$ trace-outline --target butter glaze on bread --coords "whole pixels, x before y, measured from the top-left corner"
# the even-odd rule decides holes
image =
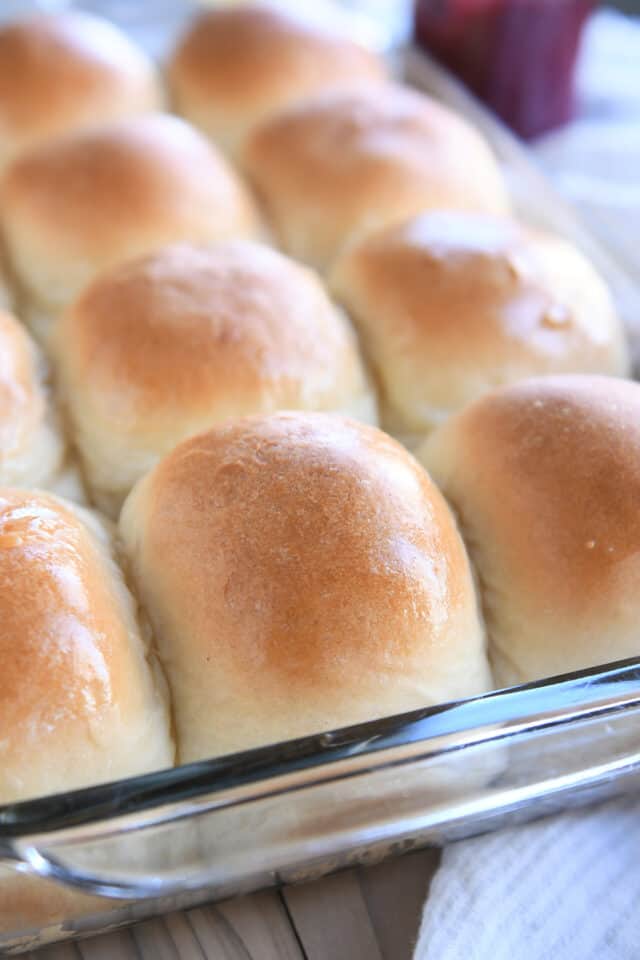
[[[421,449],[420,455],[456,511],[479,576],[496,682],[502,685],[531,680],[640,654],[639,619],[640,531],[640,384],[612,378],[574,375],[532,379],[485,396],[438,429]]]
[[[365,48],[335,32],[311,23],[297,12],[280,9],[265,3],[247,3],[238,8],[223,8],[204,12],[194,20],[177,44],[168,66],[169,83],[178,112],[204,131],[229,154],[236,156],[247,134],[258,123],[292,104],[320,91],[376,84],[386,80],[386,69],[381,59]]]
[[[37,15],[4,25],[0,30],[0,170],[16,156],[42,141],[73,130],[80,130],[113,119],[158,109],[161,103],[160,87],[151,61],[112,23],[84,12],[70,10]]]
[[[468,209],[501,214],[507,212],[508,202],[502,177],[495,160],[481,135],[459,116],[419,92],[398,85],[388,84],[379,87],[327,94],[308,100],[265,122],[248,138],[242,161],[263,202],[282,247],[292,255],[325,271],[347,243],[429,208]]]
[[[375,423],[375,402],[359,356],[356,338],[345,317],[330,301],[316,275],[268,247],[243,241],[208,248],[191,245],[172,245],[101,274],[74,303],[57,327],[53,346],[60,385],[95,501],[108,512],[115,515],[134,482],[180,441],[232,416],[285,409],[336,410]]]
[[[420,215],[354,245],[337,264],[331,278],[334,293],[349,311],[380,385],[381,413],[384,427],[411,445],[470,401],[498,386],[536,375],[566,372],[600,373],[623,376],[629,373],[629,358],[623,330],[605,283],[577,249],[557,236],[527,229],[511,220],[464,212],[434,211]]]
[[[48,494],[2,488],[0,492],[0,662],[0,804],[67,790],[173,765],[173,754],[163,689],[147,662],[145,646],[138,627],[134,603],[115,564],[108,535],[94,516]]]
[[[380,431],[345,418],[323,414],[285,413],[239,419],[181,443],[134,488],[121,511],[120,530],[138,592],[151,620],[171,687],[181,762],[283,740],[479,692],[491,686],[467,555],[447,506],[426,473],[402,447]]]
[[[159,113],[106,124],[95,130],[62,138],[34,150],[11,165],[0,185],[0,215],[9,261],[27,305],[41,312],[40,333],[46,336],[53,317],[102,269],[175,241],[212,242],[253,235],[258,229],[258,220],[247,190],[222,157],[204,137],[179,118]]]

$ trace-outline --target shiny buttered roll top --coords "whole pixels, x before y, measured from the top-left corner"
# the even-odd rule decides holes
[[[137,623],[136,608],[113,557],[108,535],[95,516],[47,494],[0,488],[0,663],[0,805],[170,766],[174,761],[163,682],[147,660],[149,654]]]
[[[292,413],[235,420],[180,444],[133,489],[122,510],[120,528],[135,585],[152,623],[172,691],[179,759],[183,762],[317,732],[484,691],[490,686],[483,636],[466,552],[445,502],[422,468],[395,441],[376,429],[335,415]]]
[[[354,245],[337,264],[330,281],[335,295],[345,306],[358,329],[363,347],[379,382],[382,425],[412,447],[450,415],[492,388],[535,375],[565,372],[599,373],[624,376],[630,371],[625,334],[605,284],[578,249],[554,235],[526,229],[512,220],[465,212],[435,211],[420,215]]]

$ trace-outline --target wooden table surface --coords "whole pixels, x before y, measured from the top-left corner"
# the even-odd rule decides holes
[[[25,956],[37,960],[410,960],[430,882],[439,862],[439,851],[429,850],[409,854],[371,867],[348,870],[312,883],[272,890],[157,918],[100,937],[51,946]]]

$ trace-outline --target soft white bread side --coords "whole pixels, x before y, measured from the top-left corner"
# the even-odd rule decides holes
[[[0,170],[21,153],[42,141],[73,130],[80,130],[113,119],[159,109],[162,101],[159,82],[151,61],[114,24],[76,9],[51,14],[40,14],[10,23],[0,28]]]
[[[362,345],[379,382],[382,426],[411,446],[455,411],[495,387],[536,375],[566,372],[599,373],[624,376],[630,371],[625,335],[605,284],[580,251],[559,237],[524,228],[512,220],[465,212],[431,211],[368,238],[348,250],[335,267],[331,280],[334,294],[348,310],[360,334]]]
[[[148,115],[106,124],[87,132],[63,137],[35,149],[11,164],[0,185],[0,219],[10,265],[31,318],[38,317],[38,333],[46,335],[51,319],[102,269],[174,241],[213,242],[254,235],[259,229],[257,216],[247,190],[216,149],[199,133],[179,118],[161,114]]]
[[[149,652],[139,630],[134,602],[114,561],[110,539],[101,523],[92,515],[49,494],[4,488],[0,489],[0,701],[0,804],[67,790],[173,765],[173,754],[166,701],[160,676],[148,661]]]
[[[13,316],[0,310],[0,485],[49,487],[59,475],[64,460],[64,446],[45,382],[45,368],[43,359],[25,329]]]
[[[135,585],[152,622],[172,693],[180,760],[184,762],[299,736],[476,693],[491,686],[468,557],[447,506],[426,473],[402,447],[379,430],[345,418],[317,413],[291,413],[241,418],[181,443],[135,486],[122,509],[120,528]]]
[[[246,3],[236,8],[222,8],[204,12],[193,21],[176,46],[168,66],[168,79],[177,111],[204,131],[228,153],[236,158],[249,131],[262,121],[290,105],[320,91],[378,84],[387,78],[383,61],[373,53],[335,31],[313,24],[298,11],[277,8],[266,3]]]
[[[56,328],[53,345],[59,383],[95,502],[114,516],[135,481],[181,440],[232,416],[285,409],[336,410],[373,423],[376,419],[375,400],[366,378],[354,333],[344,315],[332,304],[315,274],[268,247],[242,241],[216,246],[172,245],[103,273],[77,299]]]
[[[480,134],[458,115],[413,89],[388,83],[377,87],[318,95],[262,123],[247,140],[242,161],[263,202],[282,247],[292,255],[325,271],[347,243],[424,210],[433,208],[468,209],[500,214],[507,212],[508,203],[505,185],[494,157]]]
[[[12,311],[14,304],[14,298],[9,279],[7,273],[8,273],[4,258],[2,249],[0,244],[0,311]]]
[[[528,380],[485,396],[436,430],[419,454],[454,507],[478,573],[496,681],[504,685],[540,678],[640,654],[640,600],[638,592],[640,569],[640,384],[613,378],[569,375]]]

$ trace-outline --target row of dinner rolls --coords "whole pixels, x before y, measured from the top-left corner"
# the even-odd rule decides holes
[[[339,260],[330,280],[335,297],[344,305],[358,332],[363,353],[347,316],[329,297],[315,273],[262,244],[238,240],[216,245],[172,244],[99,273],[57,320],[50,319],[47,340],[70,445],[81,460],[90,500],[114,517],[133,483],[177,442],[231,416],[288,409],[337,411],[376,424],[379,410],[381,425],[412,449],[444,419],[493,387],[537,374],[579,371],[626,376],[630,366],[624,334],[604,284],[582,255],[564,241],[544,234],[529,234],[513,222],[474,214],[430,212],[361,242]],[[26,451],[41,443],[37,431],[26,434]],[[46,477],[24,477],[20,481],[46,483]]]
[[[315,273],[262,244],[240,240],[213,246],[174,243],[100,273],[49,328],[48,343],[70,447],[79,455],[90,500],[113,517],[136,480],[177,442],[231,416],[287,409],[345,412],[365,422],[376,423],[378,401],[382,427],[413,448],[443,420],[494,386],[542,373],[579,371],[626,375],[629,365],[624,335],[604,285],[582,256],[566,243],[547,236],[530,237],[510,222],[457,213],[431,213],[372,238],[340,260],[332,278],[335,295],[347,308],[359,334],[366,363],[346,314],[330,299]],[[44,455],[36,425],[45,420],[46,395],[38,390],[39,420],[30,420],[21,444],[26,464]],[[49,484],[48,473],[5,473],[16,482]],[[7,399],[2,419],[15,431],[14,412]],[[5,380],[16,379],[12,367],[6,367]],[[21,344],[29,342],[25,332],[17,329]],[[14,455],[4,450],[0,463]]]
[[[578,371],[626,376],[629,366],[625,337],[601,278],[571,245],[513,222],[499,168],[481,137],[461,119],[421,94],[390,83],[379,60],[356,45],[266,7],[203,14],[181,39],[167,69],[173,101],[190,123],[163,112],[154,68],[123,39],[101,42],[99,21],[69,13],[0,30],[14,64],[13,81],[0,76],[0,115],[12,116],[1,155],[0,222],[8,297],[41,346],[8,314],[0,324],[0,656],[12,662],[0,685],[0,803],[296,736],[484,691],[492,685],[487,648],[499,682],[528,679],[632,650],[634,526],[629,512],[634,493],[633,429],[640,387],[614,379],[546,378],[492,393],[492,388],[538,374]],[[59,492],[71,452],[78,458],[90,502],[120,521],[116,541],[107,522],[36,486]],[[424,469],[396,440],[376,429],[378,407],[383,427],[417,450],[450,500],[476,566],[477,584],[454,514]],[[542,571],[583,544],[572,576],[548,588]],[[49,85],[56,90],[47,122],[32,107]],[[573,618],[579,592],[586,583],[600,600]],[[289,256],[328,272],[326,289],[316,273]],[[562,507],[562,489],[571,488],[571,511]],[[519,563],[511,539],[531,562]],[[618,539],[604,542],[608,523]],[[264,245],[273,236],[285,252]]]
[[[173,715],[179,763],[286,739],[482,691],[490,685],[483,633],[467,554],[445,502],[422,468],[397,442],[376,429],[336,415],[291,413],[237,419],[180,444],[135,487],[122,512],[120,531],[125,550],[124,561],[141,613],[113,561],[109,536],[95,516],[47,493],[4,488],[0,492],[0,654],[9,667],[0,675],[0,803],[171,765],[175,756],[168,716]],[[156,656],[164,671],[172,699],[169,710]],[[153,648],[145,626],[147,616],[153,626]]]
[[[179,444],[134,487],[121,512],[119,529],[129,588],[113,559],[109,536],[95,517],[49,494],[5,488],[0,493],[0,576],[5,587],[0,593],[0,651],[6,664],[0,683],[0,714],[5,734],[0,744],[0,800],[11,800],[168,765],[181,762],[222,754],[482,692],[492,685],[525,681],[637,654],[639,527],[636,518],[640,455],[640,385],[610,378],[569,375],[532,379],[490,393],[437,429],[420,452],[455,511],[461,527],[428,474],[405,449],[380,430],[337,415],[300,412],[237,418]]]

